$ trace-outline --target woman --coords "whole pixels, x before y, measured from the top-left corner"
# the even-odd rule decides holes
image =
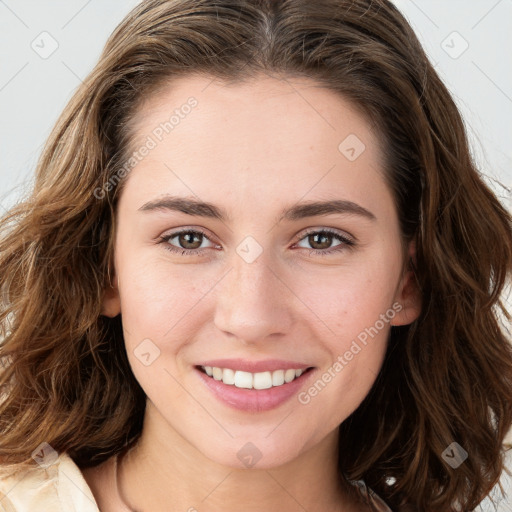
[[[3,217],[0,250],[2,345],[0,454],[3,464],[0,504],[15,510],[169,510],[448,511],[474,509],[495,486],[503,469],[504,439],[512,424],[512,351],[500,321],[500,297],[512,267],[512,218],[480,177],[471,158],[461,117],[405,19],[388,1],[302,1],[149,0],[132,11],[110,37],[99,62],[60,117],[39,162],[33,194]]]

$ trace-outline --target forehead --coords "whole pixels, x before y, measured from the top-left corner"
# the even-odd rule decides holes
[[[262,73],[257,77],[229,83],[218,78],[199,74],[192,74],[172,79],[163,83],[149,95],[144,97],[130,123],[132,133],[135,137],[144,135],[153,131],[170,120],[175,115],[170,128],[174,135],[191,131],[203,135],[210,131],[210,126],[200,132],[195,131],[208,124],[215,123],[218,127],[211,135],[231,136],[231,140],[256,136],[261,139],[265,130],[272,137],[276,129],[288,128],[281,134],[283,138],[293,135],[299,143],[306,139],[315,142],[322,140],[331,146],[349,129],[361,139],[378,143],[377,138],[358,106],[344,98],[338,93],[308,77],[271,77]],[[187,115],[191,112],[186,103],[193,99],[197,104],[192,110],[193,115]]]
[[[133,137],[131,150],[136,151],[151,139],[152,148],[130,173],[129,180],[140,193],[149,188],[154,193],[175,192],[176,186],[184,193],[204,196],[213,191],[223,191],[225,196],[235,194],[243,201],[249,196],[268,195],[280,190],[298,199],[309,194],[343,196],[346,190],[368,203],[384,184],[380,142],[371,125],[355,106],[335,92],[308,78],[277,78],[265,76],[243,82],[229,84],[218,79],[201,75],[190,75],[173,80],[144,100],[133,119],[132,128]]]

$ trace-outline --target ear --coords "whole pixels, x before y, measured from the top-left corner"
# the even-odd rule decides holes
[[[407,264],[397,289],[395,297],[395,302],[399,303],[402,307],[390,322],[394,326],[407,325],[415,321],[418,317],[421,311],[421,292],[418,286],[414,272],[416,259],[416,251],[414,240],[409,244]]]
[[[104,291],[102,303],[101,315],[113,318],[118,315],[121,311],[120,299],[118,285],[118,281],[117,276],[114,275],[114,284],[108,284]]]

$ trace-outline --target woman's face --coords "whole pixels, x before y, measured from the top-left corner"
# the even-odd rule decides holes
[[[133,148],[137,164],[129,173],[118,204],[115,249],[116,286],[105,294],[104,315],[122,314],[126,349],[133,372],[149,399],[147,412],[159,416],[159,421],[215,462],[236,467],[244,466],[247,454],[261,459],[258,467],[271,467],[294,458],[321,442],[359,406],[374,382],[383,362],[390,326],[409,323],[417,317],[419,307],[409,273],[402,273],[403,258],[398,219],[392,196],[384,180],[379,142],[366,121],[349,103],[307,79],[280,80],[264,76],[244,84],[228,85],[201,76],[180,78],[148,99],[135,118]],[[278,370],[312,368],[293,381],[278,385],[293,373]],[[200,365],[229,369],[210,377],[199,369]],[[263,389],[248,389],[252,382]]]

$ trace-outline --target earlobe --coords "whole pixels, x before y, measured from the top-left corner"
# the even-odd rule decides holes
[[[421,292],[419,288],[414,270],[415,252],[415,245],[412,241],[409,247],[409,268],[402,277],[398,287],[397,293],[394,300],[400,304],[401,308],[390,323],[394,326],[408,325],[415,321],[419,316],[421,312]]]
[[[114,285],[108,285],[104,290],[104,292],[102,304],[101,315],[113,318],[121,313],[119,290],[117,284],[117,278],[115,278],[116,284]]]

